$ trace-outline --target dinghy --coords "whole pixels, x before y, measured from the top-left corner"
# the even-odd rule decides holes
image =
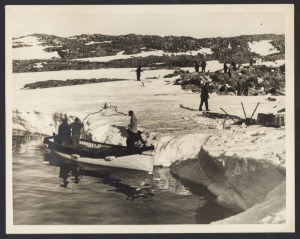
[[[45,137],[43,142],[49,150],[50,150],[56,155],[67,160],[90,164],[92,164],[110,167],[124,168],[152,172],[153,170],[153,154],[154,146],[147,146],[141,147],[135,146],[129,149],[125,146],[103,143],[90,140],[80,139],[79,146],[75,147],[70,145],[64,145],[60,144],[55,140],[55,136],[48,136],[50,137]]]

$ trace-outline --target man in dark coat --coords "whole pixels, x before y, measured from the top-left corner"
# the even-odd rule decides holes
[[[139,65],[136,71],[137,77],[137,81],[142,81],[140,80],[141,72],[143,72],[142,68],[141,70],[141,65]]]
[[[235,61],[234,63],[233,61],[231,64],[232,69],[235,71],[237,70],[236,65]]]
[[[78,147],[79,145],[81,129],[84,127],[83,123],[81,123],[78,117],[76,117],[74,122],[70,124],[70,127],[72,131],[72,140],[73,146]]]
[[[201,64],[202,70],[202,72],[205,72],[206,65],[206,61],[204,59]]]
[[[199,111],[203,111],[202,110],[203,103],[205,103],[206,111],[210,111],[208,107],[208,98],[209,100],[208,87],[209,83],[207,81],[203,87],[202,87],[200,96],[201,100],[199,108]]]
[[[59,139],[61,144],[68,145],[69,145],[71,137],[71,131],[69,123],[68,125],[68,121],[65,117],[60,125],[59,124],[58,133]]]
[[[195,67],[195,72],[199,72],[199,67],[200,67],[198,63],[195,61],[195,65],[194,69]]]

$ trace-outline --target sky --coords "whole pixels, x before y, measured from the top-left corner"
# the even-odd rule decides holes
[[[6,27],[10,32],[13,37],[18,37],[31,34],[38,33],[52,34],[57,36],[68,37],[83,34],[94,34],[117,35],[132,34],[155,35],[166,36],[170,35],[179,36],[189,36],[197,38],[216,37],[226,37],[242,35],[261,34],[270,33],[281,34],[285,34],[285,13],[282,5],[265,6],[261,5],[201,5],[122,5],[113,5],[77,6],[73,5],[63,6],[6,6]]]

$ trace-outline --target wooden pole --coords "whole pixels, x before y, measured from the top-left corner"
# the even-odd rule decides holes
[[[246,120],[247,118],[244,107],[242,101],[241,103],[245,117]]]
[[[258,107],[260,103],[259,101],[252,115],[251,116],[250,120],[251,120],[253,116],[256,111],[256,110]]]
[[[220,107],[221,110],[231,119],[236,123],[237,123],[234,118],[229,115],[228,114],[227,112]],[[237,126],[242,127],[240,125]]]

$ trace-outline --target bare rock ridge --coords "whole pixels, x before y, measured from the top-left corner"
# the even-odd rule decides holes
[[[154,67],[158,68],[167,67],[180,67],[193,66],[194,61],[204,57],[207,61],[212,60],[217,60],[221,62],[228,60],[238,63],[249,63],[252,58],[256,57],[260,57],[265,61],[274,61],[280,59],[284,59],[285,47],[284,35],[269,34],[255,35],[245,35],[233,37],[221,38],[204,38],[200,39],[189,37],[179,36],[172,36],[138,35],[132,34],[117,36],[113,36],[97,34],[87,35],[86,34],[67,38],[43,34],[33,34],[32,36],[39,38],[41,45],[46,47],[44,50],[48,52],[57,52],[60,57],[43,61],[43,67],[39,68],[33,66],[41,61],[39,60],[13,60],[13,72],[26,72],[83,69],[116,68],[135,67],[140,64],[146,67]],[[141,58],[137,57],[133,57],[126,59],[120,59],[107,62],[98,62],[74,61],[73,59],[87,58],[107,56],[112,56],[121,52],[125,55],[134,55],[142,52],[155,51],[160,51],[171,54],[165,54],[162,56],[150,56]],[[277,52],[262,56],[250,50],[249,43],[254,43],[259,41],[268,41]],[[211,50],[212,54],[200,53],[196,56],[190,56],[188,52],[207,48]],[[28,45],[17,44],[18,40],[22,41],[22,38],[13,39],[15,42],[14,48],[28,47]],[[180,52],[187,54],[175,55]],[[156,63],[164,63],[158,65]]]

